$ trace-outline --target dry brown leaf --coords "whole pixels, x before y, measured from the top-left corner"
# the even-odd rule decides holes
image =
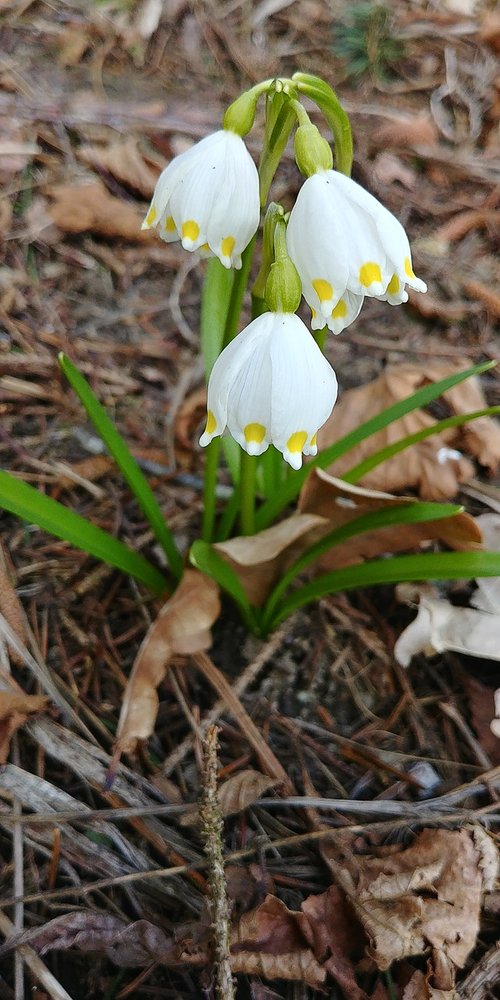
[[[371,488],[392,491],[411,487],[418,489],[423,498],[437,500],[451,499],[456,495],[459,483],[470,477],[474,468],[465,456],[454,456],[452,448],[463,448],[492,471],[496,470],[500,461],[500,424],[496,421],[484,416],[465,427],[453,428],[418,443],[378,466],[363,477],[362,484]],[[464,358],[454,362],[434,362],[418,366],[411,364],[389,366],[377,379],[365,386],[347,391],[318,435],[320,447],[324,448],[355,428],[361,420],[367,420],[392,404],[406,398],[428,382],[434,382],[470,366],[471,362]],[[369,455],[404,437],[434,425],[436,421],[425,410],[417,409],[364,441],[332,465],[330,470],[338,477]],[[453,413],[459,414],[481,409],[486,405],[478,380],[471,377],[442,395]]]
[[[47,207],[47,212],[52,222],[63,232],[72,233],[90,232],[107,237],[118,238],[140,242],[147,242],[151,233],[141,231],[143,212],[134,205],[110,194],[100,180],[88,183],[80,183],[51,186],[48,192],[52,201]]]
[[[7,760],[12,736],[26,721],[29,716],[47,710],[50,701],[46,696],[30,695],[23,692],[14,692],[2,690],[0,694],[0,764],[4,764]]]
[[[370,512],[414,502],[414,498],[398,496],[349,484],[315,467],[310,473],[301,492],[297,512],[283,521],[252,536],[237,537],[223,543],[217,543],[214,547],[232,567],[240,580],[250,601],[257,606],[262,605],[273,587],[287,569],[314,543],[336,528]],[[468,550],[480,547],[482,538],[481,531],[474,518],[463,513],[452,517],[440,520],[383,528],[354,537],[332,548],[319,559],[315,565],[324,569],[332,569],[352,565],[381,554],[394,553],[417,547],[423,542],[437,538],[453,549]]]
[[[319,536],[316,532],[328,529],[324,518],[309,514],[296,514],[273,526],[252,536],[241,536],[222,543],[217,543],[214,547],[235,570],[251,603],[260,606],[265,600],[274,585],[288,566]]]
[[[325,856],[349,897],[357,915],[372,943],[369,953],[381,970],[386,969],[395,961],[431,950],[434,987],[443,990],[452,990],[456,969],[462,968],[477,940],[482,897],[485,886],[481,845],[477,845],[473,830],[444,830],[426,829],[418,835],[411,847],[379,858],[354,856],[342,859],[342,865],[328,857],[329,849],[324,849]],[[491,842],[490,848],[498,855],[495,845]]]
[[[92,32],[92,27],[87,24],[79,28],[74,25],[69,25],[59,38],[59,51],[58,56],[60,64],[64,67],[73,67],[79,64],[82,58],[91,47],[93,43]]]
[[[455,990],[446,990],[436,989],[429,984],[429,980],[427,976],[419,970],[416,970],[404,989],[402,1000],[456,1000],[457,995]]]
[[[468,550],[477,548],[481,545],[482,533],[475,519],[464,512],[450,518],[413,524],[397,525],[364,533],[336,546],[323,555],[317,564],[323,568],[333,569],[355,564],[382,554],[399,552],[414,548],[429,540],[436,539],[457,550]],[[299,510],[304,513],[320,515],[328,521],[328,532],[368,513],[414,502],[414,498],[397,496],[375,490],[348,484],[315,467],[306,481],[299,499]]]
[[[492,723],[496,715],[495,692],[492,688],[482,683],[475,677],[465,674],[463,682],[469,705],[472,724],[480,745],[490,760],[493,766],[500,765],[500,740],[492,729]]]
[[[219,784],[218,789],[218,801],[221,814],[225,817],[244,811],[268,791],[279,783],[276,779],[267,776],[253,769],[249,768],[238,772]],[[191,809],[181,819],[181,825],[191,825],[198,822],[198,809]]]
[[[402,115],[397,119],[383,123],[374,134],[374,141],[379,148],[400,147],[404,149],[419,146],[427,146],[431,147],[437,144],[439,134],[435,123],[429,112],[425,111],[420,113],[406,116]]]
[[[326,892],[306,898],[301,907],[304,918],[301,925],[305,937],[317,958],[323,963],[325,968],[341,987],[347,1000],[366,1000],[366,994],[356,983],[352,956],[361,957],[365,943],[365,937],[359,924],[348,907],[344,896],[336,886],[331,886]]]
[[[215,582],[196,570],[187,569],[174,595],[166,602],[148,631],[135,660],[125,693],[118,726],[116,747],[118,752],[132,752],[139,739],[147,739],[153,731],[159,704],[157,688],[165,676],[169,662],[174,655],[188,655],[208,649],[212,643],[210,629],[220,612],[220,605],[218,588]]]
[[[92,455],[79,461],[70,463],[65,463],[75,474],[78,477],[94,483],[108,473],[114,466],[114,460],[108,454],[100,454],[96,455]],[[57,484],[58,490],[72,489],[75,485],[75,479],[68,475],[62,474],[58,479]]]
[[[485,10],[483,14],[479,36],[482,41],[489,45],[496,51],[500,53],[500,12],[497,10]]]
[[[161,168],[160,163],[156,166],[151,159],[140,151],[138,138],[129,136],[105,147],[85,146],[78,151],[78,158],[88,165],[95,169],[109,172],[121,183],[141,193],[148,201],[153,193]]]
[[[300,927],[300,914],[289,910],[284,903],[274,896],[268,895],[262,904],[255,909],[243,915],[233,930],[231,944],[231,964],[233,971],[245,972],[249,974],[259,974],[268,978],[299,979],[314,987],[321,986],[325,981],[327,974],[308,947]]]
[[[260,952],[240,952],[231,956],[231,968],[234,973],[244,973],[248,975],[258,975],[268,979],[296,980],[305,983],[315,989],[319,989],[325,982],[327,974],[309,949],[303,949],[288,953],[272,954]]]
[[[0,543],[0,612],[4,617],[23,645],[25,645],[27,636],[26,631],[26,625],[24,612],[20,601],[5,566],[5,559],[3,551]],[[12,647],[8,647],[11,658],[14,663],[19,664],[23,662],[22,658],[17,653]]]
[[[0,950],[0,955],[22,944],[28,944],[42,955],[54,950],[64,950],[75,948],[83,952],[104,952],[115,965],[127,967],[141,966],[159,962],[169,965],[177,964],[177,947],[171,938],[159,927],[146,920],[139,920],[130,924],[113,914],[90,910],[79,910],[66,913],[47,922],[42,926],[27,930],[7,941]]]

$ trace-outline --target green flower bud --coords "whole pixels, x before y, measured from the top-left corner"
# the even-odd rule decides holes
[[[329,144],[314,124],[310,122],[299,125],[295,133],[294,148],[295,160],[300,171],[304,176],[309,177],[320,170],[328,170],[333,168],[333,155]]]
[[[223,128],[234,132],[242,137],[246,135],[251,129],[254,123],[258,100],[262,93],[268,91],[272,83],[272,80],[267,80],[242,93],[227,109],[223,118]]]
[[[276,312],[295,313],[300,303],[302,291],[301,282],[297,271],[291,259],[287,256],[280,258],[271,266],[265,289],[265,298],[270,310]]]

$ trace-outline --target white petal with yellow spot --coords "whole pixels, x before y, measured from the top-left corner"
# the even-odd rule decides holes
[[[171,161],[158,180],[150,207],[143,224],[143,229],[157,227],[159,235],[167,242],[181,240],[184,250],[200,252],[203,256],[216,255],[225,267],[241,267],[241,254],[250,241],[258,226],[260,214],[258,173],[241,137],[228,130],[221,130],[208,136]]]
[[[301,277],[304,296],[313,313],[312,326],[317,329],[326,324],[336,334],[353,322],[358,314],[365,296],[380,298],[394,305],[407,301],[406,284],[418,291],[426,291],[426,286],[413,272],[409,242],[402,225],[380,202],[349,178],[333,170],[322,170],[311,176],[304,182],[290,215],[287,232],[287,249]]]
[[[264,313],[253,321],[225,349],[216,361],[209,380],[206,429],[199,442],[203,447],[227,429],[239,444],[251,455],[261,455],[272,442],[294,469],[300,468],[303,455],[316,454],[316,433],[331,413],[337,394],[337,381],[333,370],[304,324],[294,313]]]

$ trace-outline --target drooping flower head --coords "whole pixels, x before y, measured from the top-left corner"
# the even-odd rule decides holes
[[[223,129],[208,136],[172,160],[159,177],[150,207],[143,224],[143,230],[156,227],[161,238],[167,242],[181,240],[184,249],[217,256],[225,267],[241,268],[241,254],[257,230],[260,215],[259,184],[257,169],[240,135],[229,129]]]
[[[259,455],[266,451],[271,442],[295,470],[301,467],[303,455],[316,455],[316,433],[331,413],[337,394],[337,380],[333,370],[304,324],[296,314],[284,312],[267,312],[251,322],[224,350],[215,363],[209,380],[206,429],[199,442],[203,447],[227,429],[239,444],[251,455]]]
[[[358,316],[365,296],[379,298],[395,306],[408,300],[407,286],[425,293],[427,285],[414,274],[409,243],[403,226],[379,201],[350,178],[332,169],[320,169],[306,179],[292,209],[287,230],[287,250],[300,275],[304,296],[312,312],[312,329],[320,329],[326,324],[333,333],[338,334]]]

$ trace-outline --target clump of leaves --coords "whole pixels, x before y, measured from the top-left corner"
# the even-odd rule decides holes
[[[351,7],[347,21],[337,26],[333,49],[334,53],[345,62],[348,76],[358,76],[366,72],[378,79],[384,80],[391,76],[394,67],[404,54],[404,44],[393,35],[392,11],[383,4],[368,2],[360,2]]]

